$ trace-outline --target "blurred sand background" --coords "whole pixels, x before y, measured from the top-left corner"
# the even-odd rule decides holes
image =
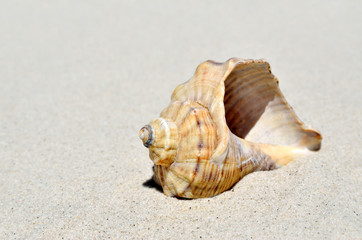
[[[133,1],[35,1],[1,1],[0,18],[0,239],[179,239],[258,239],[362,239],[362,171],[361,147],[362,91],[362,1],[356,1]],[[268,60],[286,98],[301,119],[320,131],[324,137],[321,151],[316,154],[303,158],[275,171],[253,173],[241,180],[233,189],[213,198],[193,200],[182,200],[167,197],[149,183],[152,173],[152,163],[138,136],[139,129],[167,106],[173,89],[192,76],[198,64],[206,60],[225,61],[230,57],[261,58]]]

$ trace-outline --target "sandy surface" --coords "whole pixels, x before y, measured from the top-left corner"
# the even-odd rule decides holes
[[[233,1],[221,3],[217,1],[187,1],[172,4],[166,1],[18,1],[2,1],[0,13],[0,239],[175,239],[181,236],[185,239],[271,239],[362,239],[362,174],[361,170],[362,68],[362,3],[357,1],[336,1],[293,3],[282,1],[268,4],[257,1]],[[196,65],[208,59],[224,61],[231,57],[264,58],[270,62],[274,74],[279,78],[282,91],[299,116],[307,123],[320,130],[324,138],[321,151],[316,154],[303,158],[275,171],[254,173],[245,177],[231,190],[213,198],[194,200],[181,200],[167,197],[147,182],[152,177],[152,164],[138,137],[138,130],[168,105],[172,90],[193,75]]]

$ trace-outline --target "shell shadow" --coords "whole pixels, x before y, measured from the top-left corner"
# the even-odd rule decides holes
[[[153,188],[160,192],[161,193],[163,193],[163,191],[162,187],[155,182],[153,178],[152,176],[152,178],[146,181],[142,184],[143,186],[149,188]],[[182,198],[184,197],[175,196],[177,199],[182,200],[192,200],[194,199]]]
[[[153,178],[153,177],[143,183],[142,185],[145,187],[149,188],[153,188],[162,193],[163,193],[162,187],[155,182]]]

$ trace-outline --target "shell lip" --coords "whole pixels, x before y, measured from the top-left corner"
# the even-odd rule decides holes
[[[142,127],[139,133],[139,136],[142,141],[143,141],[143,145],[148,148],[153,144],[154,140],[154,130],[152,126],[153,125],[144,125],[146,126]]]

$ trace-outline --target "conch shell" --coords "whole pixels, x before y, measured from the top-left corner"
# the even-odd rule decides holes
[[[278,86],[278,81],[271,72],[269,64],[263,60],[248,60],[233,58],[224,63],[217,63],[213,61],[207,61],[199,65],[194,76],[188,81],[178,86],[173,92],[170,105],[162,111],[159,118],[153,120],[141,129],[139,135],[145,146],[149,148],[150,157],[154,164],[154,181],[162,186],[164,193],[168,196],[175,196],[185,198],[198,198],[214,196],[229,189],[245,175],[258,170],[269,170],[285,164],[306,153],[320,149],[322,137],[319,132],[307,127],[298,118],[283,96]]]

